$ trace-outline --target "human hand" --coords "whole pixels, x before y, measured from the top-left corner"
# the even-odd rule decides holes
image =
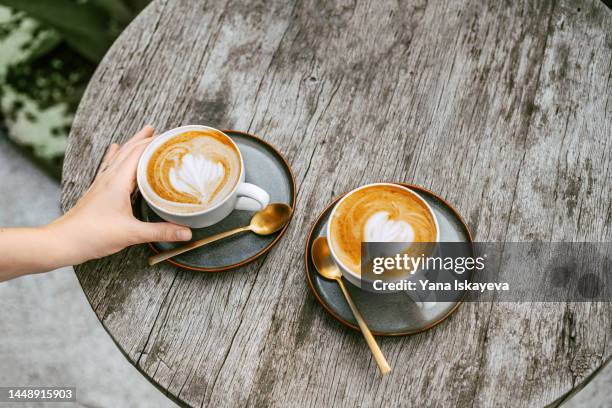
[[[149,223],[140,221],[133,216],[130,196],[136,186],[136,170],[140,156],[153,138],[153,128],[148,125],[122,146],[115,144],[110,146],[102,162],[98,173],[93,183],[72,209],[59,219],[43,228],[51,235],[61,240],[69,260],[66,264],[76,264],[115,253],[131,245],[147,242],[158,241],[168,242],[177,241],[187,241],[191,239],[192,234],[189,228],[165,222]]]

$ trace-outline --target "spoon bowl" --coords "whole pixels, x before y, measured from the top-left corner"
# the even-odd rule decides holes
[[[292,214],[292,208],[286,204],[280,203],[274,203],[267,206],[262,210],[256,213],[251,220],[250,225],[250,230],[258,235],[268,235],[278,231],[286,225]]]
[[[319,274],[325,278],[333,280],[341,278],[341,272],[337,265],[333,260],[329,246],[325,237],[319,237],[313,242],[312,249],[312,259]]]

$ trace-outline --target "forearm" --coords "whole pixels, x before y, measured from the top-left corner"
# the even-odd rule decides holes
[[[50,226],[33,228],[0,228],[0,282],[27,274],[49,271],[72,264],[74,260],[67,249],[65,239]]]
[[[134,217],[130,197],[136,186],[136,172],[139,159],[145,149],[152,140],[153,128],[146,126],[122,147],[114,144],[110,147],[91,186],[70,211],[47,226],[36,228],[0,228],[0,282],[26,274],[49,271],[65,266],[74,265],[113,254],[131,245],[154,241],[173,242],[187,241],[191,239],[191,230],[185,227],[165,222],[149,223],[140,221]]]

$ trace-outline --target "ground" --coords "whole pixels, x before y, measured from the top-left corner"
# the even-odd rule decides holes
[[[71,268],[65,268],[47,274],[25,277],[0,284],[0,386],[44,385],[49,386],[76,386],[78,406],[89,407],[175,407],[173,403],[144,378],[124,357],[100,324],[88,303]],[[0,226],[25,226],[46,223],[59,215],[59,184],[33,165],[0,134]],[[8,406],[0,402],[0,407]],[[25,408],[28,404],[18,404]],[[60,404],[50,404],[58,408]],[[76,404],[66,404],[68,408]]]

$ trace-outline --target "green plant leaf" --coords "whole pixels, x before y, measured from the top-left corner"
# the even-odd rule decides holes
[[[124,26],[128,24],[132,20],[134,16],[132,12],[126,4],[121,0],[91,0],[92,3],[96,5],[101,9],[102,9],[113,19],[119,22]]]
[[[26,61],[29,62],[33,61],[42,56],[48,53],[61,43],[62,39],[59,33],[55,31],[47,30],[43,34],[38,36],[35,43],[31,46],[28,52],[28,57]]]
[[[98,62],[103,56],[114,40],[114,36],[110,28],[110,19],[109,15],[92,3],[77,3],[71,0],[0,0],[0,4],[22,11],[44,24],[57,30],[71,47],[93,62]]]
[[[151,0],[124,0],[125,2],[132,11],[134,15],[134,17],[139,13],[149,4]]]

